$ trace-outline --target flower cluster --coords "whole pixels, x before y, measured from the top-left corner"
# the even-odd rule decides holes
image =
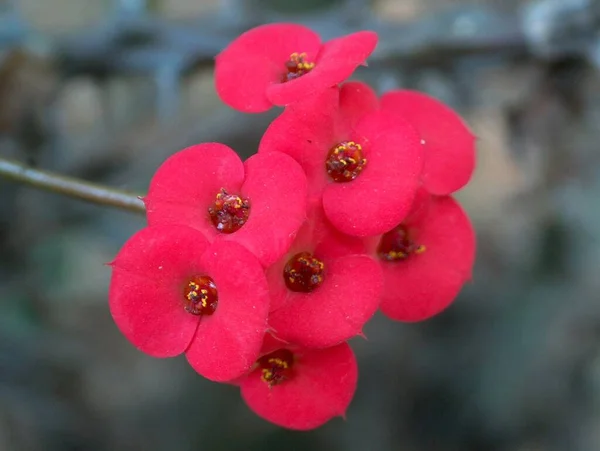
[[[245,112],[261,112],[275,105],[286,107],[265,132],[256,154],[243,162],[231,148],[217,143],[198,144],[174,154],[163,163],[152,178],[145,201],[148,225],[129,239],[111,264],[110,309],[118,328],[140,350],[157,358],[184,354],[192,368],[208,379],[238,386],[247,405],[264,419],[289,429],[305,430],[317,427],[336,416],[344,416],[357,384],[357,362],[347,340],[361,335],[364,326],[379,308],[391,320],[422,321],[446,309],[472,274],[476,239],[468,217],[450,194],[467,184],[474,167],[474,137],[457,114],[437,100],[415,91],[398,90],[379,97],[366,83],[345,81],[374,50],[378,36],[366,31],[323,43],[313,31],[295,24],[272,24],[251,29],[236,40],[216,58],[216,89],[223,100],[232,107]]]

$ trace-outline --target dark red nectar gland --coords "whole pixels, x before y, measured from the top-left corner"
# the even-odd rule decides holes
[[[212,315],[216,310],[218,302],[218,295],[217,288],[212,278],[205,276],[194,276],[184,288],[184,307],[186,311],[194,315]]]
[[[288,289],[295,292],[302,292],[306,293],[311,292],[317,288],[323,282],[324,264],[308,252],[301,252],[290,258],[286,264],[283,271],[283,276]]]
[[[236,232],[247,222],[250,214],[250,205],[248,200],[235,195],[229,194],[223,187],[217,195],[213,206],[208,208],[208,212],[212,222],[219,232],[229,234]]]
[[[309,72],[314,68],[315,64],[312,62],[307,62],[306,59],[307,56],[306,53],[295,53],[290,54],[290,58],[285,64],[287,72],[282,76],[282,82],[290,81],[296,79],[305,74]]]
[[[348,182],[354,180],[361,172],[364,168],[367,162],[362,153],[362,146],[352,141],[342,142],[330,150],[325,163],[325,167],[327,172],[333,181],[338,182]]]
[[[411,254],[420,254],[426,251],[426,246],[419,244],[414,241],[409,230],[405,226],[401,225],[391,231],[386,233],[381,238],[377,250],[378,257],[386,261],[393,261],[406,260]]]
[[[261,370],[261,378],[270,388],[276,385],[278,385],[292,378],[293,376],[293,368],[294,356],[292,352],[286,349],[280,349],[264,356],[259,359],[257,363]]]

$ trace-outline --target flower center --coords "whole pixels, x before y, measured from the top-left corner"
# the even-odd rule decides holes
[[[243,199],[237,195],[229,194],[223,187],[216,197],[215,204],[207,209],[212,222],[219,232],[228,234],[233,233],[240,229],[248,220],[250,213],[250,205],[248,199]]]
[[[348,182],[354,180],[361,172],[364,168],[367,162],[362,153],[362,146],[352,141],[342,142],[329,151],[325,164],[326,170],[334,182]]]
[[[283,274],[286,285],[289,290],[296,292],[302,292],[307,293],[312,291],[318,287],[323,281],[324,266],[323,262],[314,257],[310,252],[301,252],[289,259],[283,270]]]
[[[264,356],[259,359],[257,363],[261,370],[261,379],[270,387],[280,384],[293,377],[293,368],[294,356],[292,352],[287,349],[280,349]]]
[[[285,67],[287,71],[282,78],[282,82],[290,81],[296,79],[305,74],[309,72],[314,68],[315,64],[314,62],[307,62],[306,59],[307,56],[306,53],[299,53],[293,52],[290,56],[289,60],[285,63]]]
[[[207,276],[193,276],[184,289],[184,307],[186,311],[194,315],[212,315],[216,310],[218,302],[218,291],[213,279]]]
[[[405,260],[412,254],[420,254],[426,251],[426,246],[419,244],[414,241],[406,227],[401,225],[386,233],[381,238],[377,250],[377,254],[382,260],[391,261]]]

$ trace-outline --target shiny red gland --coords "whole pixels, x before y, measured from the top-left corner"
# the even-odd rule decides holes
[[[212,222],[216,229],[221,233],[230,234],[239,230],[248,220],[250,213],[250,205],[248,200],[232,194],[227,193],[226,189],[222,189],[217,195],[214,205],[208,208],[208,212]]]
[[[213,279],[207,276],[195,276],[190,279],[184,290],[184,307],[186,311],[194,315],[204,315],[211,316],[215,311],[218,304],[218,291]]]
[[[401,225],[386,233],[381,238],[377,250],[377,256],[383,260],[390,261],[406,260],[411,254],[419,254],[425,251],[426,249],[424,245],[418,243],[414,240],[410,231],[406,226]]]
[[[333,181],[338,182],[348,182],[354,180],[362,171],[368,161],[363,157],[362,146],[352,141],[339,143],[329,151],[325,164],[325,169]]]
[[[264,356],[259,359],[257,363],[261,370],[261,380],[271,387],[282,383],[293,378],[293,370],[294,356],[292,352],[287,349],[280,349]]]
[[[312,62],[306,62],[306,53],[292,53],[289,60],[285,64],[287,72],[282,76],[282,82],[285,82],[293,80],[309,72],[314,68],[315,64]]]
[[[324,272],[324,266],[323,262],[314,257],[310,252],[301,252],[290,258],[284,268],[283,275],[287,287],[290,291],[307,293],[314,290],[323,282]]]

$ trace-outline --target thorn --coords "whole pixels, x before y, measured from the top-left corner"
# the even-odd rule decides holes
[[[356,335],[362,338],[367,341],[368,341],[368,337],[365,335],[363,331],[361,331]]]
[[[116,260],[112,260],[112,261],[104,263],[103,265],[106,266],[113,267],[115,263]]]

